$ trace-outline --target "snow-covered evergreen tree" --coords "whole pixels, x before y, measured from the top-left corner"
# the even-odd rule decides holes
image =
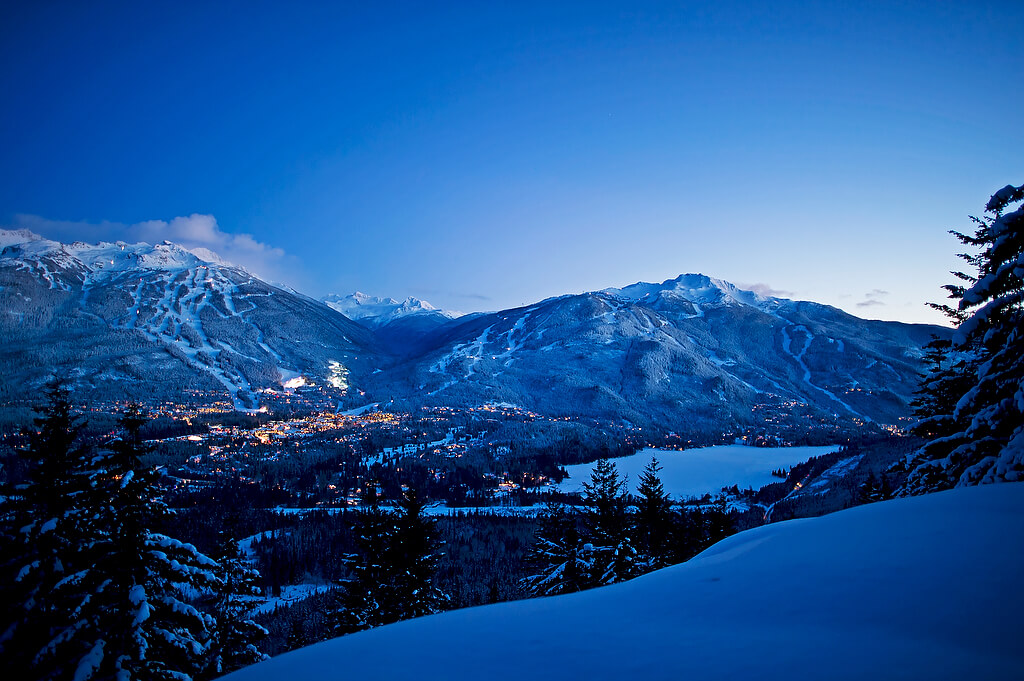
[[[962,431],[966,425],[954,416],[958,400],[972,386],[970,358],[967,354],[951,352],[951,344],[948,340],[934,339],[925,346],[925,362],[927,371],[911,405],[918,420],[911,430],[913,434],[931,441],[946,437]]]
[[[523,579],[520,583],[521,588],[531,596],[545,596],[576,592],[591,588],[599,583],[595,571],[595,547],[581,532],[582,522],[577,513],[553,505],[541,516],[537,539],[527,560],[538,569],[535,573]]]
[[[624,492],[626,484],[620,475],[614,463],[607,459],[602,458],[596,462],[589,481],[583,483],[584,499],[590,508],[588,515],[592,529],[598,534],[613,535],[621,533],[625,525],[625,499]]]
[[[966,357],[957,370],[945,376],[932,371],[926,397],[934,403],[956,397],[951,415],[932,414],[944,428],[911,459],[912,469],[900,493],[906,495],[958,486],[1024,479],[1024,208],[1007,209],[1024,201],[1024,187],[1007,186],[995,193],[986,206],[987,217],[975,220],[976,228],[973,236],[952,232],[963,243],[981,251],[961,256],[978,270],[976,274],[954,273],[964,283],[945,286],[956,306],[940,306],[958,324],[950,348]]]
[[[385,624],[381,604],[386,598],[384,591],[388,580],[387,549],[390,538],[395,532],[395,520],[393,515],[382,508],[376,495],[376,489],[370,485],[363,499],[365,507],[357,516],[354,529],[359,553],[350,557],[348,564],[353,576],[341,590],[335,592],[335,606],[328,619],[333,635],[338,636]]]
[[[389,598],[392,608],[398,619],[406,619],[441,612],[451,598],[434,585],[434,577],[440,556],[433,520],[423,514],[424,504],[413,489],[404,493],[399,505],[399,513],[395,522],[395,531],[388,544],[390,577],[389,584]]]
[[[201,676],[205,678],[215,678],[245,666],[265,660],[270,657],[261,651],[258,643],[268,636],[268,631],[250,617],[253,604],[247,597],[259,596],[261,592],[259,585],[260,575],[240,551],[237,540],[223,539],[217,554],[217,566],[213,571],[219,581],[215,588],[214,599],[209,609],[214,621],[205,657],[204,671]]]
[[[858,502],[864,504],[887,500],[892,498],[893,492],[889,484],[886,476],[877,477],[872,471],[858,489]]]
[[[361,554],[354,557],[350,566],[355,576],[345,588],[331,619],[334,632],[338,635],[441,611],[451,599],[433,584],[439,556],[433,522],[422,513],[424,505],[410,489],[403,496],[397,514],[384,511],[379,505],[374,495],[357,523],[357,535]]]
[[[587,522],[594,553],[594,572],[600,585],[623,581],[638,575],[641,571],[630,531],[630,523],[627,511],[626,480],[620,476],[614,463],[606,459],[600,459],[595,465],[589,482],[584,482],[584,499],[588,505]]]
[[[167,511],[157,495],[155,472],[142,467],[141,457],[145,451],[140,432],[145,419],[137,407],[130,407],[119,421],[124,434],[108,451],[98,472],[100,494],[108,500],[102,519],[106,524],[103,551],[96,567],[105,578],[94,597],[101,609],[102,625],[107,637],[93,674],[75,678],[79,681],[94,678],[121,681],[186,681],[201,670],[214,622],[211,616],[202,612],[189,602],[196,596],[216,587],[218,565],[191,545],[155,532],[151,528],[158,515]]]
[[[614,463],[606,459],[599,459],[588,481],[584,482],[584,498],[589,508],[582,518],[554,505],[544,514],[529,561],[537,567],[537,572],[521,581],[521,587],[530,595],[552,595],[573,592],[626,580],[639,575],[643,570],[643,562],[634,545],[625,491],[626,481],[620,476]]]
[[[28,450],[23,453],[28,466],[28,481],[5,491],[0,506],[3,527],[0,533],[0,615],[0,665],[9,678],[42,679],[76,678],[90,669],[97,650],[102,648],[96,621],[90,608],[93,552],[98,540],[86,502],[89,497],[91,454],[77,442],[81,423],[72,413],[69,390],[56,381],[46,387],[46,404],[37,408],[36,429],[30,433]]]

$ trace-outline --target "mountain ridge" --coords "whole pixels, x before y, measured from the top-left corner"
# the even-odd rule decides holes
[[[941,327],[864,320],[829,306],[762,295],[702,274],[688,273],[658,284],[647,282],[549,298],[520,308],[454,317],[412,297],[405,301],[355,294],[324,302],[263,281],[237,266],[210,260],[174,244],[60,244],[27,232],[0,232],[0,298],[8,310],[0,324],[5,343],[0,366],[8,385],[15,381],[40,382],[50,356],[59,372],[127,394],[132,380],[141,388],[153,373],[170,371],[183,385],[226,391],[237,408],[255,408],[261,391],[310,386],[333,389],[340,402],[394,400],[408,407],[431,404],[469,406],[501,401],[552,414],[596,417],[638,425],[743,424],[760,405],[795,405],[826,417],[895,424],[906,413],[921,363],[921,348],[930,336],[950,333]],[[87,357],[77,362],[69,342],[80,337]],[[338,309],[355,309],[355,321]],[[19,362],[36,370],[18,371]],[[117,376],[131,379],[118,387]]]
[[[226,392],[235,408],[250,409],[258,405],[258,392],[303,375],[340,389],[353,368],[359,371],[359,358],[379,354],[372,332],[305,296],[258,279],[240,267],[202,259],[193,252],[169,242],[155,245],[100,242],[64,244],[39,238],[25,239],[26,233],[7,232],[1,235],[0,294],[6,313],[0,321],[0,332],[4,340],[4,385],[41,382],[49,372],[97,386],[104,384],[114,396],[167,395],[187,389]]]
[[[658,419],[679,423],[678,411],[697,406],[698,419],[714,420],[726,414],[731,420],[772,394],[772,401],[793,401],[862,421],[898,422],[916,386],[922,346],[933,335],[949,334],[944,328],[859,319],[833,307],[756,295],[738,297],[736,286],[723,290],[705,285],[713,280],[702,275],[682,275],[700,279],[702,295],[687,297],[647,284],[643,295],[622,295],[618,289],[555,297],[527,306],[478,316],[441,327],[424,341],[424,354],[410,379],[429,401],[482,403],[493,401],[538,406],[540,411],[571,413],[567,403],[579,401],[581,413],[619,414],[634,424]],[[718,403],[732,402],[740,408],[732,410]],[[458,394],[451,400],[442,399],[446,391]],[[557,397],[544,398],[553,388]]]

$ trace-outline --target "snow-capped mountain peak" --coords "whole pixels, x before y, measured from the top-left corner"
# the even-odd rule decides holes
[[[382,326],[402,317],[410,315],[429,314],[440,315],[447,318],[453,318],[457,315],[439,309],[427,302],[414,297],[409,297],[402,301],[389,297],[385,298],[370,295],[357,291],[344,297],[334,293],[321,299],[326,305],[352,319],[374,326]]]
[[[239,409],[255,407],[259,390],[277,388],[299,376],[346,390],[350,368],[373,357],[373,340],[367,330],[308,298],[260,280],[243,268],[229,265],[208,249],[191,250],[167,241],[158,244],[114,242],[62,244],[25,231],[0,233],[0,297],[9,314],[0,321],[5,340],[29,347],[48,344],[71,364],[91,364],[80,373],[95,385],[126,385],[139,373],[150,377],[147,390],[153,394],[162,379],[179,391],[182,385],[225,390]],[[84,320],[92,341],[87,353],[68,341],[66,328],[79,328]],[[29,376],[53,368],[31,360],[25,362]]]
[[[33,241],[40,241],[42,237],[26,229],[12,230],[0,229],[0,251],[8,246],[13,245],[21,244]]]
[[[122,241],[90,243],[79,241],[66,244],[46,239],[27,230],[0,230],[0,244],[5,259],[20,262],[27,266],[46,269],[49,265],[75,273],[80,277],[93,280],[104,279],[117,273],[145,270],[173,273],[207,265],[230,266],[214,252],[204,248],[188,249],[168,241],[154,245],[143,242],[131,244]]]
[[[763,310],[778,304],[780,300],[742,289],[729,282],[697,273],[687,273],[660,283],[639,282],[625,287],[604,289],[599,292],[624,301],[652,303],[659,298],[680,298],[698,305],[728,305],[735,304],[746,305]]]

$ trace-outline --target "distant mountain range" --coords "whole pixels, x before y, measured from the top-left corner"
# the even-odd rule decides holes
[[[436,308],[429,303],[413,297],[407,298],[401,302],[391,298],[374,297],[358,291],[345,296],[333,294],[320,299],[328,306],[351,319],[364,322],[373,328],[378,328],[403,317],[414,316],[426,316],[449,320],[459,316]]]
[[[422,349],[422,342],[427,335],[456,318],[462,314],[438,309],[426,301],[410,297],[401,302],[391,298],[373,297],[358,291],[352,294],[344,296],[333,294],[320,299],[330,308],[374,330],[379,342],[390,353],[401,356],[415,354]]]
[[[404,369],[420,399],[455,404],[507,401],[547,413],[576,413],[624,419],[634,424],[743,421],[742,416],[758,404],[800,403],[827,414],[891,423],[907,413],[907,404],[917,384],[922,345],[934,335],[950,333],[940,327],[862,320],[830,306],[763,296],[700,274],[687,274],[660,284],[638,283],[628,287],[554,298],[534,305],[452,321],[429,333],[420,352],[392,371],[397,375]]]
[[[503,401],[548,414],[593,416],[642,425],[720,424],[747,421],[758,406],[798,404],[819,414],[892,424],[905,415],[921,369],[922,346],[932,335],[949,336],[943,327],[863,320],[828,306],[764,296],[700,274],[686,274],[659,284],[647,283],[549,299],[523,308],[456,317],[415,298],[400,301],[357,293],[318,300],[266,282],[208,252],[190,251],[174,244],[59,244],[26,232],[0,232],[0,300],[2,304],[0,364],[4,400],[16,399],[57,371],[98,396],[181,399],[183,390],[224,391],[240,409],[256,406],[261,389],[314,384],[334,389],[344,403],[395,401],[403,405],[444,404],[463,407]]]

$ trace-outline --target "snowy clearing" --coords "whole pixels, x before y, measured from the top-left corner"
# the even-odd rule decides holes
[[[577,594],[483,606],[403,622],[303,648],[227,676],[232,681],[384,679],[458,680],[671,679],[920,679],[1019,679],[1024,662],[1018,627],[1024,593],[1019,587],[1024,557],[1024,484],[1004,483],[861,506],[820,518],[781,522],[731,536],[685,564],[661,570],[629,582]]]
[[[798,496],[812,494],[825,494],[833,483],[844,478],[853,470],[857,467],[863,458],[863,455],[858,455],[841,460],[822,473],[808,485],[795,492],[792,496]]]
[[[766,448],[737,445],[724,445],[679,451],[673,450],[645,449],[632,456],[613,459],[619,473],[628,475],[630,491],[635,492],[643,469],[650,462],[652,455],[656,455],[662,467],[660,476],[668,494],[676,498],[700,497],[707,493],[714,495],[719,493],[723,487],[738,486],[742,489],[751,488],[756,489],[780,479],[772,477],[771,471],[781,468],[787,469],[812,457],[837,451],[839,446]],[[570,476],[556,487],[564,492],[583,492],[583,482],[589,481],[594,463],[566,466]]]
[[[324,584],[309,584],[286,585],[282,586],[281,595],[276,597],[266,597],[258,596],[246,597],[242,599],[252,604],[251,614],[262,614],[271,612],[280,607],[286,607],[302,601],[318,593],[323,593],[332,589],[332,585]]]

